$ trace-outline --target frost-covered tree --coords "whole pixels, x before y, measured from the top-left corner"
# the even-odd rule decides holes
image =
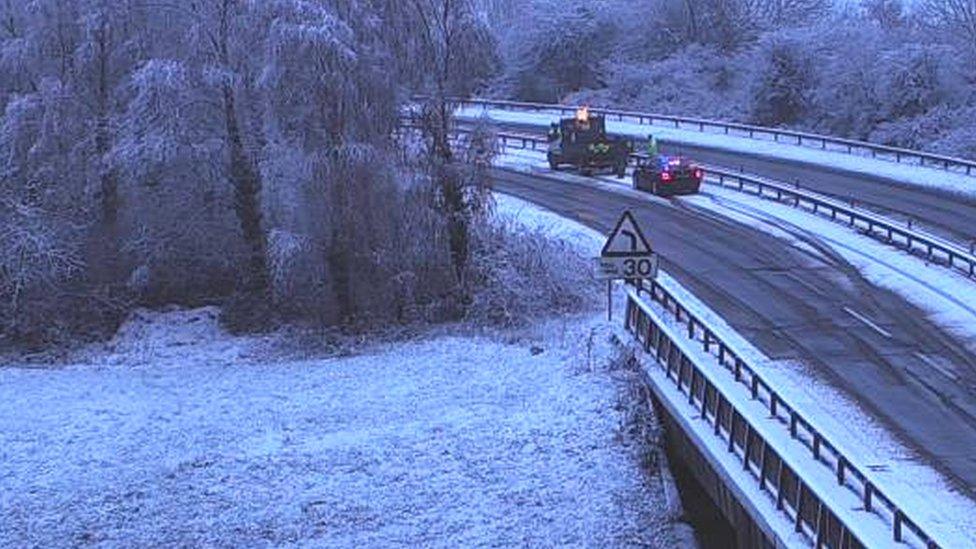
[[[934,29],[943,33],[944,37],[964,43],[970,50],[970,54],[976,53],[976,0],[919,0],[919,10],[924,20]]]
[[[809,106],[809,93],[813,86],[814,75],[811,62],[801,42],[789,37],[774,37],[764,44],[760,56],[760,64],[753,93],[753,117],[756,122],[768,125],[788,124],[800,120]]]
[[[524,33],[513,46],[513,73],[515,92],[518,97],[528,100],[545,101],[554,101],[569,93],[588,87],[599,85],[610,52],[613,46],[613,30],[589,2],[574,1],[566,3],[540,5],[528,11],[524,24]]]
[[[869,20],[874,22],[886,30],[892,30],[900,27],[905,24],[905,6],[903,0],[862,0],[861,7],[865,17]]]

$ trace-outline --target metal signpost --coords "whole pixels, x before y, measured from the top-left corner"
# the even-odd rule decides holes
[[[657,277],[659,258],[653,251],[631,212],[627,210],[622,214],[615,227],[608,237],[599,257],[597,273],[598,278],[607,280],[608,296],[608,320],[612,320],[612,284],[614,280],[623,279],[629,280],[652,279]]]

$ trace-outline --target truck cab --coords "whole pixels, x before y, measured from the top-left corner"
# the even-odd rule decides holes
[[[591,115],[585,107],[578,110],[575,117],[561,119],[558,123],[551,123],[548,135],[548,145],[547,158],[551,169],[556,170],[562,165],[571,165],[577,168],[585,175],[589,175],[598,169],[611,169],[619,178],[624,176],[629,156],[632,150],[631,144],[626,140],[610,136],[606,132],[604,116]]]

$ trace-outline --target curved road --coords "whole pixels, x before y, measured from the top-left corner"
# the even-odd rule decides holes
[[[966,245],[976,242],[976,199],[931,188],[922,188],[879,176],[869,176],[826,166],[759,155],[751,155],[660,140],[661,152],[684,154],[698,161],[732,170],[740,169],[746,173],[788,183],[799,181],[802,187],[844,201],[856,200],[858,205],[893,219],[907,222],[911,219],[938,236]],[[539,136],[545,133],[538,125],[524,123],[494,122],[498,128]],[[939,171],[932,169],[933,177],[939,177]],[[972,183],[976,188],[976,176]]]
[[[656,247],[665,259],[662,266],[771,358],[801,360],[831,384],[847,392],[971,496],[976,494],[976,358],[965,346],[926,318],[926,314],[897,294],[870,284],[856,269],[813,237],[786,225],[780,227],[811,246],[806,252],[779,238],[677,200],[655,199],[624,189],[620,193],[594,186],[583,178],[543,172],[528,174],[496,169],[496,190],[523,198],[603,232],[608,232],[623,209],[630,208],[653,233]],[[946,369],[955,372],[956,380],[946,375]]]

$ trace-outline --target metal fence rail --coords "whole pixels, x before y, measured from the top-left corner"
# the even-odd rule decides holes
[[[930,261],[942,263],[976,280],[976,254],[939,238],[908,228],[884,217],[790,185],[752,176],[713,166],[704,166],[707,174],[714,175],[713,181],[723,186],[754,194],[763,198],[774,199],[848,225],[887,244],[920,254]],[[548,141],[538,136],[498,132],[497,137],[502,147],[525,150],[546,151]],[[646,155],[635,153],[631,155],[632,164],[646,159]],[[467,130],[459,130],[462,134]]]
[[[929,548],[939,548],[937,543],[818,430],[793,407],[718,335],[665,288],[656,282],[652,281],[628,292],[624,326],[657,360],[669,379],[676,382],[679,391],[687,391],[689,403],[700,407],[702,420],[710,422],[715,435],[727,441],[729,451],[741,459],[745,469],[757,477],[761,490],[770,490],[776,500],[776,507],[793,520],[796,531],[804,533],[814,540],[817,547],[859,547],[864,545],[823,501],[814,488],[805,483],[798,471],[793,470],[735,407],[727,396],[701,372],[706,365],[695,364],[655,320],[640,296],[647,295],[661,305],[687,327],[688,339],[702,343],[704,351],[714,357],[749,393],[752,399],[763,404],[772,416],[788,429],[791,438],[809,449],[813,458],[831,469],[839,485],[853,491],[863,503],[865,510],[876,514],[891,525],[892,539],[897,542],[915,541]]]
[[[783,184],[741,174],[712,166],[706,166],[706,173],[714,175],[718,184],[744,192],[750,192],[764,198],[770,198],[820,215],[829,216],[831,220],[844,223],[886,243],[924,256],[931,261],[940,261],[972,278],[976,277],[976,254],[935,237],[905,227],[883,217],[816,194]]]
[[[653,321],[639,295],[631,292],[627,301],[626,328],[643,344],[646,351],[653,351],[671,379],[677,381],[679,390],[688,390],[689,402],[702,406],[702,418],[713,422],[715,433],[727,439],[730,451],[742,457],[745,468],[758,476],[761,489],[775,488],[778,509],[785,512],[794,520],[798,532],[803,532],[815,539],[818,546],[857,547],[861,544],[795,472],[784,463],[729,401],[701,372],[701,366],[691,362]],[[649,296],[686,325],[689,339],[700,341],[705,349],[750,392],[751,398],[765,405],[771,416],[788,428],[791,437],[809,449],[815,460],[831,468],[839,485],[854,491],[862,501],[865,509],[889,521],[894,541],[904,541],[907,532],[928,548],[939,548],[936,542],[790,404],[718,335],[663,286],[653,281],[637,287],[638,292]],[[722,171],[720,177],[743,190],[751,184],[761,196],[812,204],[815,212],[832,211],[834,220],[847,215],[851,224],[866,223],[874,235],[876,229],[891,230],[892,237],[902,235],[929,246],[929,256],[944,246],[914,232],[899,228],[879,217],[767,181]],[[522,150],[545,151],[548,142],[539,136],[498,133],[497,137],[502,146]],[[974,259],[971,255],[964,258],[972,270]],[[456,133],[462,135],[470,132],[460,128]],[[633,154],[631,159],[636,162],[642,155]]]
[[[976,161],[931,153],[882,145],[861,141],[827,136],[804,132],[743,124],[669,115],[665,115],[613,109],[591,108],[590,113],[605,115],[609,120],[652,126],[666,126],[678,129],[690,129],[704,133],[713,130],[724,135],[744,137],[794,145],[873,158],[918,166],[937,168],[952,172],[973,175],[976,171]],[[562,105],[496,100],[452,98],[450,102],[463,107],[484,107],[517,112],[553,112],[563,115],[572,115],[577,108]]]

